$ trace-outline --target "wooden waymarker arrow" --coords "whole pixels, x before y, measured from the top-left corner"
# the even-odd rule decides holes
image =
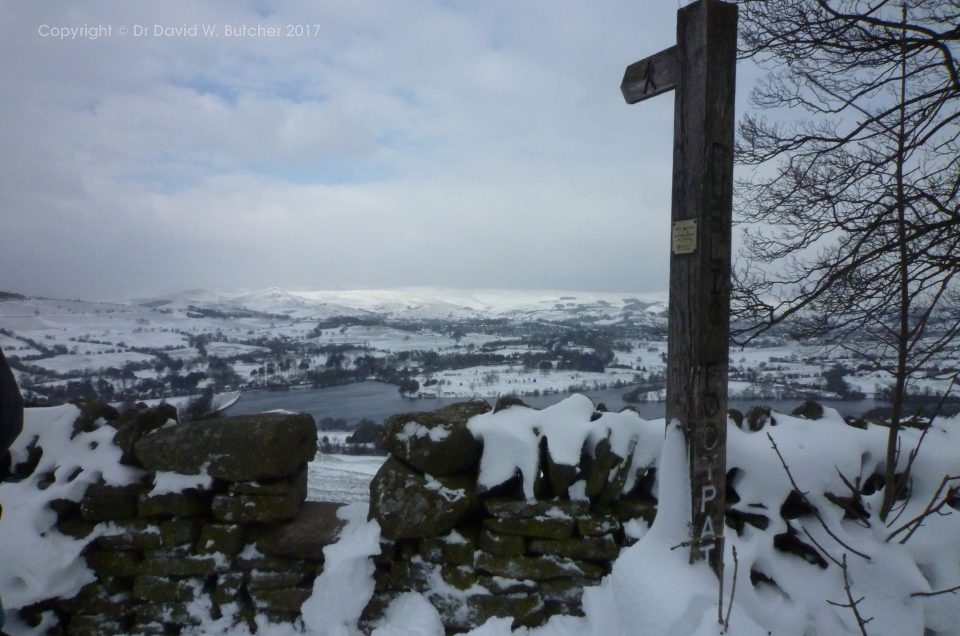
[[[621,86],[621,91],[627,103],[632,104],[674,89],[679,72],[677,60],[677,47],[673,46],[652,56],[634,63],[627,67]]]

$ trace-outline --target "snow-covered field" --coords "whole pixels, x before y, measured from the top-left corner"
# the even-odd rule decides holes
[[[308,499],[318,501],[328,501],[348,503],[369,502],[369,483],[387,457],[381,456],[361,456],[328,454],[318,453],[317,458],[308,465]]]
[[[328,356],[337,351],[339,368],[349,373],[358,368],[356,360],[369,357],[397,370],[409,367],[423,397],[484,397],[578,391],[642,383],[647,401],[662,401],[667,345],[662,339],[666,306],[663,295],[424,289],[320,292],[270,289],[229,293],[197,290],[134,304],[36,298],[0,301],[0,347],[16,364],[15,375],[28,397],[60,401],[77,397],[84,379],[96,382],[98,391],[120,398],[139,398],[182,394],[194,389],[175,386],[174,379],[192,373],[218,376],[221,390],[268,385],[308,385],[327,370]],[[731,398],[758,399],[809,397],[831,399],[841,394],[827,387],[824,372],[841,363],[847,388],[873,398],[891,386],[891,378],[838,349],[828,351],[772,337],[744,349],[730,348]],[[563,342],[564,329],[602,332],[608,358],[603,373],[569,370],[594,367],[566,363],[567,370],[559,370],[558,346],[569,352],[592,352],[581,342]],[[910,394],[935,396],[949,389],[949,373],[960,361],[939,360],[918,372],[908,387]],[[453,358],[469,354],[498,355],[505,358],[479,361],[503,364],[462,368],[446,362],[431,373],[422,370],[425,351]],[[552,359],[553,369],[527,368],[521,361],[528,354]],[[224,360],[235,374],[212,370],[214,360]]]

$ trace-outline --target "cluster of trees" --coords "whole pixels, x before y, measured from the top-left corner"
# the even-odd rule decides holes
[[[957,356],[960,319],[957,275],[960,270],[960,80],[960,3],[955,0],[799,0],[788,2],[744,0],[740,3],[741,53],[768,71],[751,94],[755,110],[740,121],[736,158],[747,176],[736,185],[744,242],[732,296],[738,319],[735,334],[743,343],[775,325],[787,323],[796,338],[815,338],[860,356],[890,376],[892,386],[886,484],[880,519],[888,518],[909,477],[894,474],[909,388],[928,363]]]
[[[383,426],[368,418],[364,418],[359,422],[350,435],[346,437],[342,443],[333,439],[328,435],[322,435],[320,441],[320,452],[327,453],[362,455],[381,454],[385,452],[383,448],[384,430]]]

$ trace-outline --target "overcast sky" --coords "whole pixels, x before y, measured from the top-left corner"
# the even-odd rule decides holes
[[[0,80],[5,94],[0,103],[0,289],[36,295],[115,299],[200,287],[326,289],[433,286],[646,292],[667,288],[673,96],[668,94],[628,107],[618,90],[625,65],[674,44],[677,0],[512,0],[240,1],[88,2],[0,0]],[[278,35],[253,31],[259,26],[277,28]]]

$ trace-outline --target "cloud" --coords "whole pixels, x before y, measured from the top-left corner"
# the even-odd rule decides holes
[[[627,108],[617,90],[625,65],[672,43],[676,7],[668,2],[642,4],[625,0],[592,7],[571,0],[473,3],[400,0],[372,2],[196,2],[71,4],[66,2],[16,3],[7,10],[9,38],[0,44],[0,80],[11,89],[0,110],[0,202],[7,224],[0,238],[0,288],[52,295],[115,297],[199,286],[234,287],[299,284],[330,287],[440,284],[465,287],[536,287],[636,291],[666,288],[672,100],[667,96]],[[55,27],[112,26],[110,37],[57,40],[37,32],[43,23]],[[278,37],[225,37],[226,26],[279,27]],[[173,28],[199,26],[197,37],[153,36],[154,25]],[[149,35],[119,37],[117,28],[142,26]],[[287,25],[307,25],[310,35],[287,36]],[[203,24],[219,33],[204,37]]]

